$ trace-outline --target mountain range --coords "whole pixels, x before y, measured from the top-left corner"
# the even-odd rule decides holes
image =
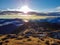
[[[40,16],[60,16],[60,12],[50,12],[46,13],[42,12],[44,13],[40,12],[41,13],[37,12],[28,12],[27,14],[33,15],[34,14]],[[23,14],[25,14],[23,12],[19,11],[0,11],[0,15],[4,15],[9,14],[7,15],[12,14],[20,14],[18,13]]]
[[[4,34],[2,33],[6,34],[5,33],[10,33],[15,30],[18,29],[20,27],[24,28],[24,25],[25,26],[27,30],[27,26],[25,25],[24,24],[26,23],[21,19],[0,19],[0,33]],[[46,28],[50,28],[54,30],[59,30],[60,28],[60,18],[59,17],[57,18],[49,18],[36,20],[29,20],[28,24],[30,24],[28,26],[32,26],[37,28],[37,26]],[[21,30],[21,31],[22,31],[23,30]],[[8,32],[6,32],[6,31],[7,31]],[[19,29],[19,30],[20,30],[20,29]]]

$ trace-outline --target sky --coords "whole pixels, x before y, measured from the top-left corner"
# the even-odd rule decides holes
[[[24,5],[28,5],[30,9],[31,9],[41,12],[50,12],[48,11],[52,12],[56,11],[60,11],[60,0],[0,0],[0,10],[15,9],[18,9],[22,7]]]

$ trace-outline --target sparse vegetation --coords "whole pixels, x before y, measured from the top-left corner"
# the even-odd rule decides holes
[[[13,38],[14,39],[9,38],[5,40],[2,40],[3,37],[3,39],[8,37],[4,37],[4,34],[2,38],[0,36],[0,39],[3,41],[0,41],[0,45],[60,45],[60,40],[51,38],[50,37],[42,38],[43,39],[45,40],[41,40],[41,38],[36,37],[29,36],[31,37],[28,38],[24,38],[22,37],[19,39],[18,40]],[[17,38],[18,38],[18,37],[17,36]],[[22,38],[22,39],[21,40],[21,38]]]

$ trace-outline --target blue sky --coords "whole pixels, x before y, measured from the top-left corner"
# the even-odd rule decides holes
[[[22,5],[25,5],[26,2],[30,8],[34,10],[41,11],[59,11],[60,9],[60,0],[28,0],[27,2],[24,0],[0,0],[0,10],[6,10],[7,8],[14,9],[21,8]]]

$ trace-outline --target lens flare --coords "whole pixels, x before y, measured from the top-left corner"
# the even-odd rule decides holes
[[[20,10],[21,11],[25,13],[27,13],[34,10],[30,9],[27,5],[25,5],[21,7]]]

